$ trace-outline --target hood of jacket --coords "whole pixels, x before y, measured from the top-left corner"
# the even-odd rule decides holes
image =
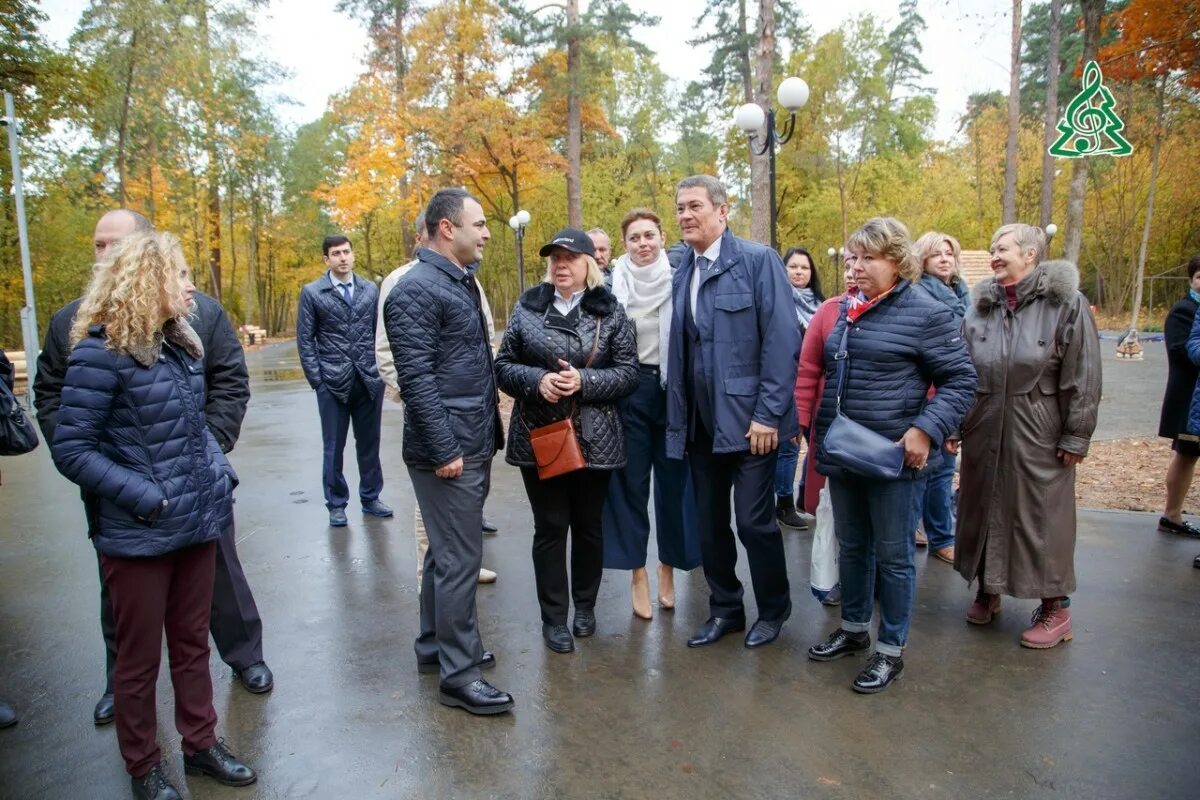
[[[1077,267],[1070,262],[1063,260],[1043,261],[1029,276],[1018,283],[1018,305],[1026,296],[1044,296],[1059,304],[1065,303],[1071,300],[1079,290],[1080,279]],[[972,300],[979,313],[988,313],[995,308],[1006,303],[1004,287],[992,276],[977,283],[972,290]]]
[[[618,304],[614,295],[602,285],[585,290],[580,302],[581,308],[593,316],[604,317],[611,315],[616,309]],[[555,289],[551,283],[542,282],[526,291],[521,297],[519,301],[522,306],[538,314],[544,314],[550,307],[554,299]]]

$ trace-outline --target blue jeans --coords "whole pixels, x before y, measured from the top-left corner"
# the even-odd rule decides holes
[[[914,559],[915,551],[916,501],[925,491],[926,479],[883,481],[846,474],[828,478],[839,548],[839,568],[842,591],[842,628],[849,632],[867,632],[872,618],[876,568],[879,573],[880,623],[876,651],[891,656],[901,655],[907,639],[916,587]]]
[[[926,476],[927,484],[925,491],[915,498],[915,515],[918,522],[923,522],[929,548],[935,550],[955,545],[954,529],[955,523],[953,503],[953,482],[957,457],[943,451],[940,466],[936,467]]]
[[[779,497],[793,497],[795,489],[795,478],[800,448],[789,440],[781,440],[778,449],[778,456],[775,474],[775,494]]]

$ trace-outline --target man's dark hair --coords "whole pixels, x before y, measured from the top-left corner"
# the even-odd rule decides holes
[[[438,191],[431,199],[424,213],[427,233],[431,240],[436,238],[438,228],[441,220],[447,219],[457,226],[461,225],[463,208],[465,200],[474,200],[478,202],[469,192],[461,188],[451,188]]]
[[[348,237],[339,234],[325,237],[322,244],[322,248],[323,256],[327,257],[331,249],[346,244],[350,244]]]
[[[1187,267],[1189,280],[1194,277],[1197,272],[1200,272],[1200,255],[1195,255],[1189,261]]]

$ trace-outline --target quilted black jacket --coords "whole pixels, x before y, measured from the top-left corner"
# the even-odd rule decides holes
[[[383,319],[395,364],[397,379],[404,405],[403,459],[408,466],[437,469],[461,457],[467,462],[489,461],[503,442],[491,348],[479,305],[462,269],[431,249],[422,248],[417,251],[418,262],[399,280],[384,302]]]
[[[622,422],[615,402],[635,392],[639,378],[635,329],[623,309],[609,290],[600,286],[586,291],[567,321],[551,310],[554,287],[544,282],[526,291],[515,306],[496,359],[496,376],[501,389],[517,400],[510,421],[506,462],[518,466],[536,466],[526,425],[536,428],[561,420],[574,407],[574,422],[588,468],[612,470],[627,464]],[[538,383],[547,372],[559,370],[558,359],[566,360],[581,372],[582,385],[575,404],[567,398],[551,405],[538,392]],[[597,319],[601,325],[596,355],[590,368],[584,368],[595,340]]]
[[[314,390],[323,386],[342,402],[347,402],[356,372],[373,396],[382,391],[383,385],[378,373],[375,357],[375,338],[378,290],[373,283],[353,274],[353,301],[347,304],[326,273],[303,288],[300,296],[296,330],[298,351],[305,376]]]

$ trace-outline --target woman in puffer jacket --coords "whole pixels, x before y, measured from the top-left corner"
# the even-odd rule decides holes
[[[215,736],[216,714],[212,701],[208,636],[217,539],[230,522],[236,475],[205,424],[203,348],[187,320],[194,290],[177,239],[168,234],[147,231],[125,238],[96,269],[72,324],[73,341],[52,452],[58,470],[85,491],[90,538],[100,554],[102,574],[112,599],[116,628],[115,718],[119,745],[137,798],[179,798],[163,771],[157,739],[155,690],[165,629],[186,773],[210,775],[226,785],[246,785],[257,779],[254,771],[236,759]]]
[[[557,233],[539,252],[548,261],[545,281],[525,292],[515,305],[495,363],[498,387],[516,400],[509,427],[505,461],[520,468],[534,517],[533,561],[545,643],[553,652],[572,652],[575,637],[590,637],[595,631],[594,607],[603,571],[602,513],[612,472],[627,465],[622,422],[616,403],[634,392],[639,382],[636,336],[627,314],[608,289],[595,261],[592,240],[581,230],[567,228]],[[529,431],[568,418],[572,418],[586,467],[543,480],[539,475]],[[567,582],[567,532],[571,533],[571,579]],[[572,628],[566,627],[570,600],[576,605]]]

